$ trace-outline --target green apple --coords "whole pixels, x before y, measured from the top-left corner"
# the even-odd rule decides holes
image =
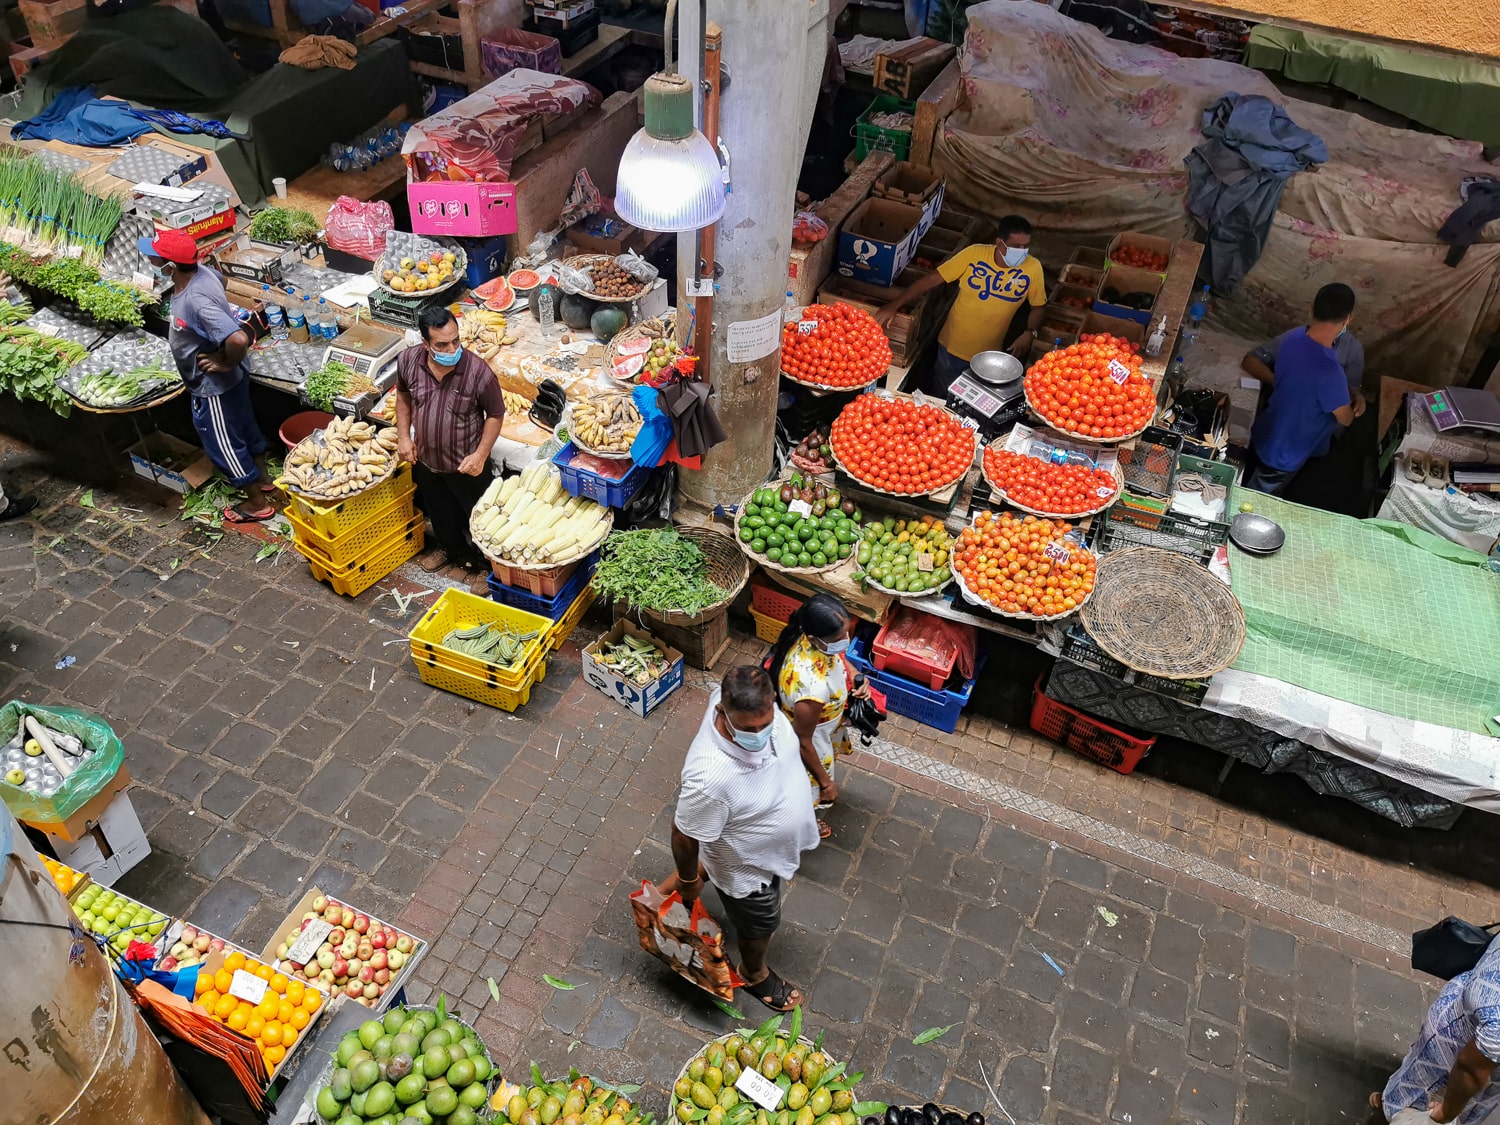
[[[15,768],[7,771],[5,775],[5,781],[12,786],[22,786],[26,780],[26,776],[25,771],[19,768]]]

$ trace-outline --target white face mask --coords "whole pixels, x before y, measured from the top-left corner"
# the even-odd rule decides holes
[[[1007,246],[1004,251],[1003,259],[1006,265],[1012,268],[1018,267],[1024,262],[1028,255],[1029,251],[1025,248],[1014,248]]]

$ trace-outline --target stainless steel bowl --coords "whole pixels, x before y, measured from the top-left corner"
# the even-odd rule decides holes
[[[1237,514],[1231,523],[1229,537],[1239,548],[1252,554],[1267,555],[1279,550],[1285,542],[1285,533],[1281,525],[1265,516],[1253,512]]]
[[[969,366],[974,375],[984,383],[994,386],[1006,385],[1022,378],[1025,372],[1024,366],[1018,358],[1005,351],[991,350],[978,353],[970,360]]]

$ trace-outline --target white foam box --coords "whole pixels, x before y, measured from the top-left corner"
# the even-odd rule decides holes
[[[622,620],[582,653],[582,673],[585,680],[643,719],[684,682],[684,655],[628,621]],[[626,633],[657,647],[671,663],[669,670],[655,680],[643,686],[627,680],[595,659],[603,646],[619,642]]]
[[[110,886],[151,853],[151,848],[127,792],[121,792],[100,814],[97,823],[75,842],[54,835],[49,839],[59,861],[88,874],[95,883]]]

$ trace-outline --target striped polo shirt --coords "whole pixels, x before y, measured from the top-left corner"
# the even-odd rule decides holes
[[[801,853],[818,847],[819,836],[795,733],[785,714],[776,709],[771,742],[765,751],[753,753],[720,735],[714,725],[720,693],[716,688],[686,757],[674,821],[679,831],[699,842],[701,860],[711,881],[721,892],[737,899],[755,893],[777,876],[787,881],[798,871]]]
[[[487,418],[504,416],[503,394],[493,370],[475,353],[465,348],[456,367],[439,380],[428,366],[429,351],[425,342],[406,349],[398,358],[397,386],[410,396],[413,434],[419,463],[438,473],[456,473],[462,461],[478,449]]]

